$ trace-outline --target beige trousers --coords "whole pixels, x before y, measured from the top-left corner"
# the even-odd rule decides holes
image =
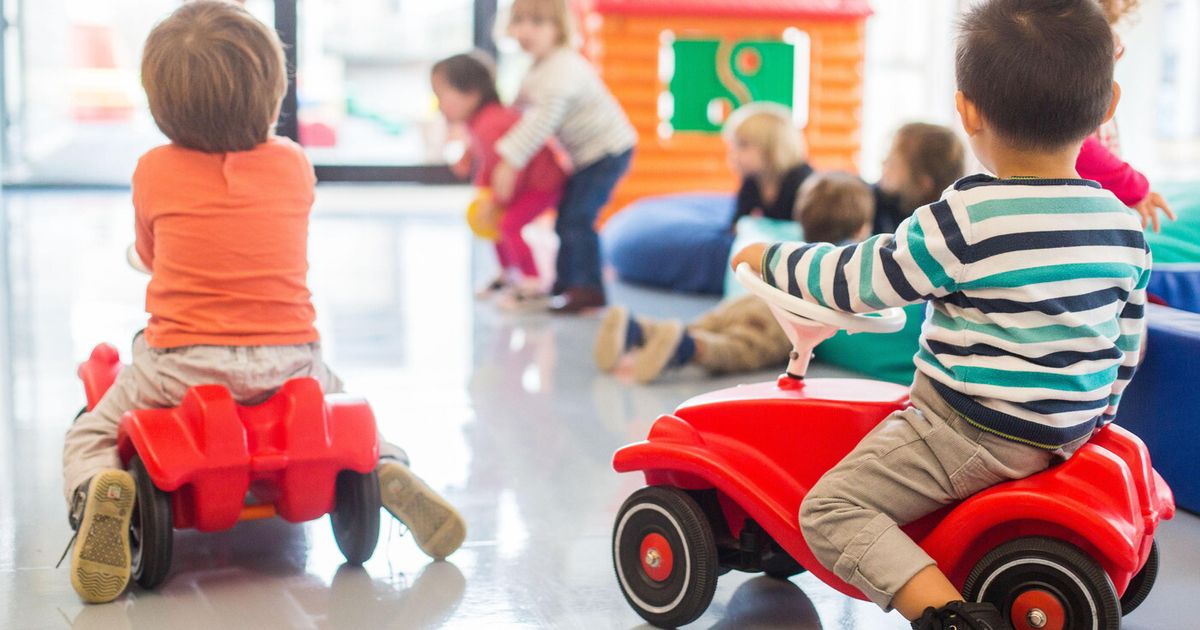
[[[711,373],[717,374],[753,371],[773,367],[782,369],[786,364],[793,346],[763,300],[748,295],[724,301],[688,326],[688,331],[698,343],[696,362]]]
[[[287,380],[299,377],[315,377],[327,393],[343,392],[343,383],[323,361],[319,343],[284,346],[190,346],[167,349],[147,347],[142,332],[134,336],[132,364],[121,371],[114,383],[93,410],[82,414],[66,432],[63,454],[64,493],[69,503],[75,489],[102,470],[121,467],[116,445],[118,423],[124,412],[137,409],[173,407],[178,405],[189,387],[201,384],[219,384],[228,388],[238,404],[252,405],[264,402]],[[380,436],[380,458],[393,458],[407,464],[409,459],[402,449],[383,440]]]

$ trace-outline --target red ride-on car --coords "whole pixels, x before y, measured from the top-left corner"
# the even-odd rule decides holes
[[[696,620],[710,604],[719,574],[733,569],[784,578],[806,570],[839,591],[862,600],[862,594],[818,564],[799,530],[798,509],[808,489],[887,415],[908,405],[908,389],[896,385],[860,379],[803,379],[813,347],[842,327],[852,332],[890,332],[903,326],[903,312],[895,309],[874,315],[850,315],[819,307],[768,286],[744,265],[736,276],[753,293],[766,300],[795,346],[788,372],[775,382],[744,386],[703,395],[656,419],[647,440],[618,449],[612,462],[617,472],[643,472],[647,485],[627,499],[617,515],[613,536],[613,561],[618,581],[628,603],[649,623],[669,628]],[[1173,495],[1152,466],[1145,445],[1130,432],[1109,424],[1066,462],[1023,480],[1003,483],[903,527],[971,601],[992,601],[1018,630],[1111,630],[1146,598],[1155,580],[1158,563],[1154,535],[1158,522],[1174,515]]]
[[[128,411],[119,424],[118,447],[122,461],[136,481],[137,497],[130,530],[133,578],[143,587],[151,590],[163,582],[170,570],[173,529],[226,530],[241,521],[279,516],[291,522],[304,522],[329,514],[337,544],[349,563],[360,564],[372,556],[378,538],[381,507],[376,467],[379,445],[374,416],[367,402],[343,395],[325,396],[315,378],[298,378],[287,381],[268,401],[256,406],[237,405],[226,388],[214,384],[191,387],[178,408]],[[87,396],[87,410],[94,408],[122,368],[116,348],[103,343],[78,370]]]

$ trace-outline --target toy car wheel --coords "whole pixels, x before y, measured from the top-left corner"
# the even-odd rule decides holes
[[[140,458],[135,455],[130,462],[129,470],[135,481],[137,496],[131,520],[130,535],[132,564],[131,569],[133,579],[144,589],[154,589],[162,583],[168,575],[172,559],[173,531],[173,515],[170,495],[155,486]]]
[[[805,568],[795,561],[792,557],[781,551],[782,552],[775,553],[764,559],[763,564],[763,573],[769,577],[776,579],[786,580],[801,573],[805,572]]]
[[[714,595],[718,576],[718,556],[712,529],[702,509],[691,496],[673,487],[655,486],[641,489],[627,499],[618,513],[613,532],[613,552],[614,568],[624,597],[641,617],[651,624],[662,627],[676,627],[694,621],[707,609]]]
[[[986,554],[974,567],[964,585],[964,596],[970,601],[986,601],[992,603],[1009,619],[1015,630],[1119,630],[1121,611],[1114,588],[1106,573],[1092,558],[1076,547],[1055,539],[1031,537],[1011,541]]]
[[[335,488],[335,510],[329,514],[336,543],[348,562],[352,564],[361,564],[372,556],[379,538],[381,501],[378,477],[375,471],[365,474],[343,469],[338,475]]]
[[[1145,601],[1153,587],[1157,577],[1159,557],[1156,542],[1152,542],[1150,553],[1145,563],[1139,572],[1133,577],[1120,601],[1121,610],[1123,615],[1128,615]]]

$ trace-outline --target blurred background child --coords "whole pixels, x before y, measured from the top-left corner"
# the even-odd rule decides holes
[[[752,103],[736,110],[726,123],[723,134],[728,148],[728,165],[742,179],[736,199],[736,208],[732,221],[734,226],[744,216],[765,217],[778,220],[792,220],[800,187],[814,171],[807,162],[801,137],[792,120],[790,109],[771,103]]]
[[[501,271],[498,277],[479,292],[485,296],[504,290],[500,304],[512,309],[545,307],[547,287],[540,276],[531,251],[521,233],[525,226],[547,210],[555,207],[561,198],[566,179],[565,173],[552,151],[543,144],[518,174],[506,202],[501,204],[481,194],[481,212],[486,223],[494,226],[498,235],[496,250]],[[496,142],[514,126],[521,117],[516,110],[502,105],[496,89],[493,65],[480,53],[453,55],[436,63],[431,72],[432,89],[437,97],[439,110],[449,123],[466,125],[469,140],[468,167],[473,169],[473,182],[478,187],[487,187],[501,158],[496,150]]]

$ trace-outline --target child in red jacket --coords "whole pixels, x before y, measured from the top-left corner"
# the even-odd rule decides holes
[[[499,232],[496,249],[501,269],[501,275],[484,289],[486,293],[507,289],[505,300],[509,306],[523,309],[543,307],[548,297],[545,284],[540,277],[530,249],[521,234],[522,228],[547,210],[556,207],[562,195],[567,176],[549,147],[543,147],[519,174],[511,199],[503,208],[492,205],[483,212],[493,215]],[[521,119],[520,113],[501,104],[495,85],[494,74],[489,64],[477,54],[459,54],[435,63],[431,75],[432,88],[438,99],[439,109],[448,122],[466,125],[469,137],[469,159],[474,169],[473,183],[480,187],[488,186],[500,158],[495,148],[496,142]]]

